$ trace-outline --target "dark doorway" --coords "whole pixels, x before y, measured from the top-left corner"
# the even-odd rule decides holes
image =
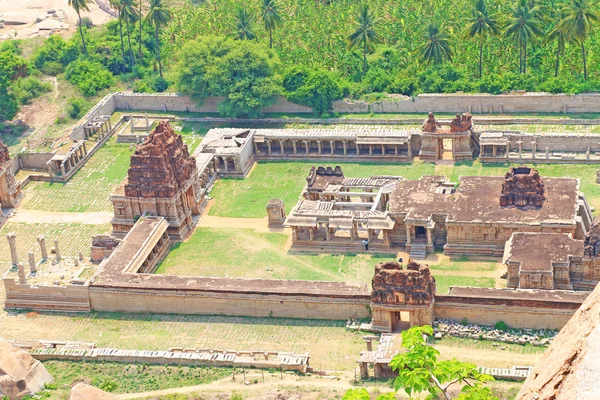
[[[425,227],[420,226],[416,226],[418,227],[415,227],[415,237],[418,238],[426,238],[426,231]]]

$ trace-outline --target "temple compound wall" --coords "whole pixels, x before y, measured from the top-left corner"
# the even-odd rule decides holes
[[[20,184],[15,179],[11,160],[7,146],[0,140],[0,208],[15,208],[23,197]],[[4,219],[3,215],[0,215],[0,223]]]

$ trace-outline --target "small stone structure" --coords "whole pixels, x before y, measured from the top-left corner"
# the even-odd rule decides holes
[[[44,385],[54,381],[53,377],[50,375],[41,362],[35,359],[28,353],[13,346],[8,342],[0,338],[0,395],[6,396],[11,400],[18,400],[25,396],[34,394],[43,389]]]
[[[121,240],[112,236],[108,235],[96,235],[92,237],[92,241],[90,255],[91,261],[95,263],[99,263],[104,259],[108,257],[119,244]]]
[[[532,207],[541,208],[545,199],[545,188],[539,173],[536,169],[525,166],[511,167],[505,176],[505,180],[502,186],[502,191],[500,197],[500,206]]]
[[[401,335],[396,334],[382,333],[376,350],[372,351],[370,338],[365,338],[368,347],[366,351],[361,352],[358,361],[361,379],[365,379],[369,378],[369,367],[373,366],[373,377],[376,379],[389,379],[398,375],[390,368],[390,363],[394,356],[401,352],[405,351],[402,347]]]
[[[282,226],[285,220],[286,216],[284,204],[283,200],[279,199],[270,199],[266,207],[268,219],[268,227],[278,227]]]
[[[182,240],[192,229],[192,216],[200,214],[205,200],[195,159],[189,155],[187,147],[183,142],[181,136],[175,133],[167,121],[161,121],[143,144],[139,146],[131,157],[131,163],[126,180],[110,197],[114,207],[113,236],[122,237],[131,229],[138,218],[144,214],[163,216],[169,220],[169,236],[174,240]]]
[[[462,115],[458,114],[452,119],[448,128],[443,128],[436,120],[434,115],[431,111],[421,127],[421,146],[419,154],[420,159],[424,161],[436,161],[443,158],[444,148],[444,139],[452,141],[452,158],[455,160],[466,160],[473,159],[473,152],[472,139],[473,131],[472,118],[470,114],[466,113]]]
[[[436,286],[435,279],[431,274],[428,266],[419,264],[413,261],[409,261],[407,268],[403,269],[402,265],[396,262],[379,263],[375,268],[375,274],[372,281],[371,303],[372,319],[372,330],[382,332],[392,332],[407,329],[413,326],[428,325],[433,324]]]
[[[17,206],[23,197],[20,184],[16,181],[12,170],[10,157],[8,148],[0,139],[0,208],[13,208]],[[0,212],[0,222],[2,222],[3,217]]]

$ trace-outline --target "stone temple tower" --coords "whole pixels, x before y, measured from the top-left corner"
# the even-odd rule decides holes
[[[113,236],[124,237],[140,216],[145,214],[165,217],[169,221],[168,235],[173,240],[182,240],[192,229],[192,216],[200,213],[202,200],[199,176],[195,159],[189,155],[188,149],[180,135],[176,134],[167,121],[162,121],[150,134],[144,143],[138,146],[131,159],[127,178],[110,198],[114,208],[114,216],[111,222],[113,226]]]

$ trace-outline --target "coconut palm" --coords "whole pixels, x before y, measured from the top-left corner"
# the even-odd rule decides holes
[[[270,48],[274,47],[273,46],[273,38],[272,34],[274,29],[278,26],[282,24],[282,20],[279,14],[278,8],[274,0],[263,0],[262,12],[262,18],[265,25],[265,29],[269,32],[270,44]]]
[[[135,62],[131,44],[131,34],[130,25],[135,23],[137,21],[138,15],[136,8],[136,4],[134,0],[121,0],[122,12],[123,19],[125,20],[129,52],[130,64],[131,68]]]
[[[124,43],[122,25],[122,11],[121,0],[110,0],[110,3],[113,8],[117,10],[118,14],[119,28],[119,32],[121,45],[122,55],[123,64],[125,64],[125,60]]]
[[[163,76],[162,69],[162,65],[160,55],[160,43],[159,32],[160,28],[167,26],[170,21],[172,17],[171,11],[163,4],[163,0],[150,0],[150,9],[146,17],[146,22],[154,26],[155,30],[156,52],[158,62],[159,66],[159,72],[161,79]]]
[[[68,5],[73,8],[76,12],[78,16],[79,22],[79,30],[81,37],[83,47],[83,51],[86,56],[87,54],[87,49],[82,29],[81,16],[80,14],[82,10],[85,11],[89,11],[89,7],[88,4],[90,0],[68,0]]]
[[[451,62],[453,54],[450,41],[449,36],[441,32],[439,26],[435,23],[433,23],[428,26],[426,37],[426,42],[420,49],[422,62],[431,63],[435,65],[440,64],[446,59]]]
[[[560,57],[564,52],[566,43],[568,38],[562,27],[558,24],[548,32],[545,36],[546,42],[552,42],[556,41],[556,48],[555,71],[555,77],[557,77],[559,73],[560,61]],[[559,21],[562,21],[563,18],[560,10],[557,16]]]
[[[360,44],[363,50],[363,72],[366,72],[367,66],[367,61],[366,56],[367,52],[372,50],[374,44],[379,43],[383,41],[377,30],[380,24],[380,20],[375,14],[370,12],[367,4],[363,4],[354,18],[354,30],[348,37],[348,48],[353,48]]]
[[[143,0],[139,0],[138,6],[139,6],[138,14],[139,16],[139,34],[138,49],[138,53],[141,60],[142,57],[142,35],[143,19],[142,6]]]
[[[256,36],[252,30],[251,27],[253,20],[244,8],[240,8],[238,11],[235,35],[235,39],[240,40],[252,40],[256,38]]]
[[[577,42],[581,47],[584,75],[584,79],[587,79],[587,71],[586,56],[585,41],[588,35],[592,30],[594,24],[600,22],[600,12],[596,6],[591,2],[587,0],[571,0],[571,3],[563,11],[565,16],[559,24],[557,29],[560,29],[570,38]]]
[[[466,29],[466,36],[470,38],[477,38],[479,45],[479,78],[482,78],[482,64],[483,48],[486,37],[488,34],[497,35],[500,31],[500,25],[496,15],[489,12],[485,0],[475,0],[474,7],[469,23]]]
[[[512,9],[510,20],[505,32],[506,37],[512,37],[516,42],[519,48],[520,62],[520,73],[526,73],[527,65],[527,45],[533,41],[538,36],[542,35],[541,25],[537,15],[538,7],[530,7],[532,4],[527,0],[518,0],[517,5]]]

